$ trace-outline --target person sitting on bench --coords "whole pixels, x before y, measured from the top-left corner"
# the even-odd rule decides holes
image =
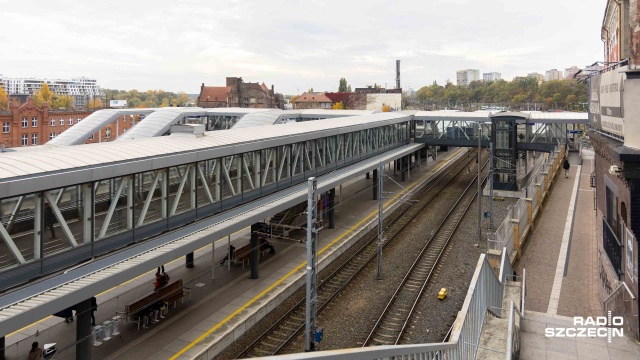
[[[220,261],[220,266],[224,265],[227,260],[233,260],[235,257],[235,247],[232,245],[230,245],[229,249],[230,249],[229,253]]]
[[[259,242],[261,249],[269,249],[269,253],[271,254],[275,254],[275,249],[274,245],[267,241],[267,239],[263,237],[259,237]]]

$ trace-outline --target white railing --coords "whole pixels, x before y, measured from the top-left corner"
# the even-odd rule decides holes
[[[539,206],[537,196],[538,187],[537,184],[543,184],[541,191],[545,192],[544,185],[544,172],[548,172],[553,165],[554,160],[559,154],[557,146],[552,153],[543,155],[539,157],[534,166],[535,172],[531,177],[525,191],[523,191],[519,199],[513,207],[509,207],[505,218],[498,228],[493,234],[489,233],[487,236],[487,246],[488,250],[498,250],[503,248],[507,249],[509,255],[513,254],[514,248],[513,219],[518,221],[519,226],[520,244],[523,240],[523,235],[526,230],[528,223],[528,211],[527,198],[532,198],[532,212],[535,212]]]
[[[494,311],[501,308],[504,291],[504,283],[499,281],[484,254],[481,254],[464,302],[453,325],[449,342],[441,343],[381,346],[301,353],[277,356],[281,359],[320,359],[324,360],[379,359],[465,359],[470,360],[475,358],[482,328],[486,321],[488,311]],[[503,261],[503,266],[508,267],[500,271],[506,274],[513,271],[509,261]],[[199,360],[208,359],[199,356]]]
[[[518,359],[518,355],[520,351],[519,347],[520,343],[519,334],[519,328],[516,324],[516,316],[519,316],[521,319],[524,318],[519,310],[515,306],[512,300],[509,307],[508,330],[506,360]]]
[[[638,309],[637,299],[625,282],[621,282],[611,294],[603,301],[604,313],[607,314],[610,310],[613,316],[621,316],[625,318],[625,323],[631,324],[630,328],[634,334],[634,338],[640,338],[640,332],[637,327],[638,315],[637,309]]]

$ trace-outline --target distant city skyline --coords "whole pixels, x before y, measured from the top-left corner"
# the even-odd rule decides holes
[[[7,55],[0,58],[0,73],[10,77],[72,78],[82,76],[97,79],[103,88],[129,90],[161,89],[173,92],[197,93],[202,82],[221,85],[226,76],[243,76],[245,81],[275,84],[275,91],[285,94],[296,94],[312,87],[319,91],[336,91],[342,76],[355,88],[377,83],[392,89],[395,83],[395,60],[402,59],[402,86],[416,89],[434,83],[456,82],[456,70],[468,68],[499,72],[504,79],[553,68],[564,69],[574,65],[582,67],[604,58],[599,25],[605,5],[586,6],[577,0],[560,1],[541,0],[535,5],[499,0],[437,2],[424,7],[423,3],[405,1],[393,4],[386,1],[373,0],[366,3],[337,1],[286,2],[228,1],[223,6],[187,0],[179,3],[141,1],[135,2],[114,1],[105,6],[90,2],[58,1],[51,3],[29,0],[20,3],[1,0],[4,29],[19,29],[20,37],[5,30],[0,37]]]

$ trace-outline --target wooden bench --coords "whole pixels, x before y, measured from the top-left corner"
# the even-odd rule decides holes
[[[139,331],[146,309],[160,301],[166,302],[169,304],[173,303],[175,308],[178,300],[182,300],[187,294],[191,299],[191,289],[184,287],[181,279],[159,289],[148,295],[130,304],[125,305],[125,308],[123,312],[116,312],[116,315],[122,316],[122,318],[128,321],[135,321],[138,325],[138,329]]]
[[[233,259],[234,261],[241,262],[244,269],[245,262],[249,264],[251,256],[252,249],[250,243],[240,248],[235,250],[235,256]],[[263,256],[265,252],[271,250],[267,243],[266,239],[260,239],[260,243],[259,247],[260,255]]]

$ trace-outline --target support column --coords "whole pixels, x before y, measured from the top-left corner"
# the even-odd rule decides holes
[[[1,337],[0,338],[0,360],[5,360],[5,337],[3,336]]]
[[[194,266],[194,254],[195,253],[191,252],[187,254],[186,254],[185,258],[186,264],[185,264],[187,268],[193,268]]]
[[[406,177],[407,173],[406,164],[407,166],[406,158],[404,155],[400,160],[400,161],[401,181],[404,182],[406,181]]]
[[[330,229],[334,229],[335,227],[335,197],[335,188],[332,188],[329,192],[329,201],[328,222],[328,228]]]
[[[91,323],[91,299],[86,299],[76,305],[76,359],[81,360],[90,360],[91,358],[92,330]]]
[[[516,253],[516,258],[518,261],[521,257],[521,253],[522,253],[520,246],[520,238],[519,233],[520,235],[519,223],[519,219],[512,219],[513,228],[514,246],[514,250]]]
[[[212,242],[211,255],[212,264],[211,269],[211,279],[214,280],[215,280],[215,263],[216,265],[215,258],[215,242],[216,241]]]
[[[366,179],[370,179],[370,174],[368,171],[366,174]],[[375,179],[375,174],[374,177]]]
[[[258,266],[259,256],[259,236],[258,232],[260,228],[259,223],[255,223],[251,225],[251,238],[250,242],[251,252],[250,258],[251,274],[251,279],[259,279],[259,270]]]
[[[33,234],[34,254],[34,260],[40,259],[42,252],[42,244],[45,242],[41,240],[44,236],[44,224],[42,220],[43,216],[43,202],[42,200],[43,198],[41,193],[37,193],[33,195],[34,213],[34,230]]]
[[[378,172],[380,172],[376,169],[374,169],[373,172],[373,184],[372,188],[373,192],[373,200],[377,200],[378,198],[378,179],[379,177]]]
[[[94,232],[93,219],[94,198],[93,185],[92,183],[87,183],[82,185],[82,194],[83,202],[82,215],[83,237],[83,242],[88,243],[92,241]]]

